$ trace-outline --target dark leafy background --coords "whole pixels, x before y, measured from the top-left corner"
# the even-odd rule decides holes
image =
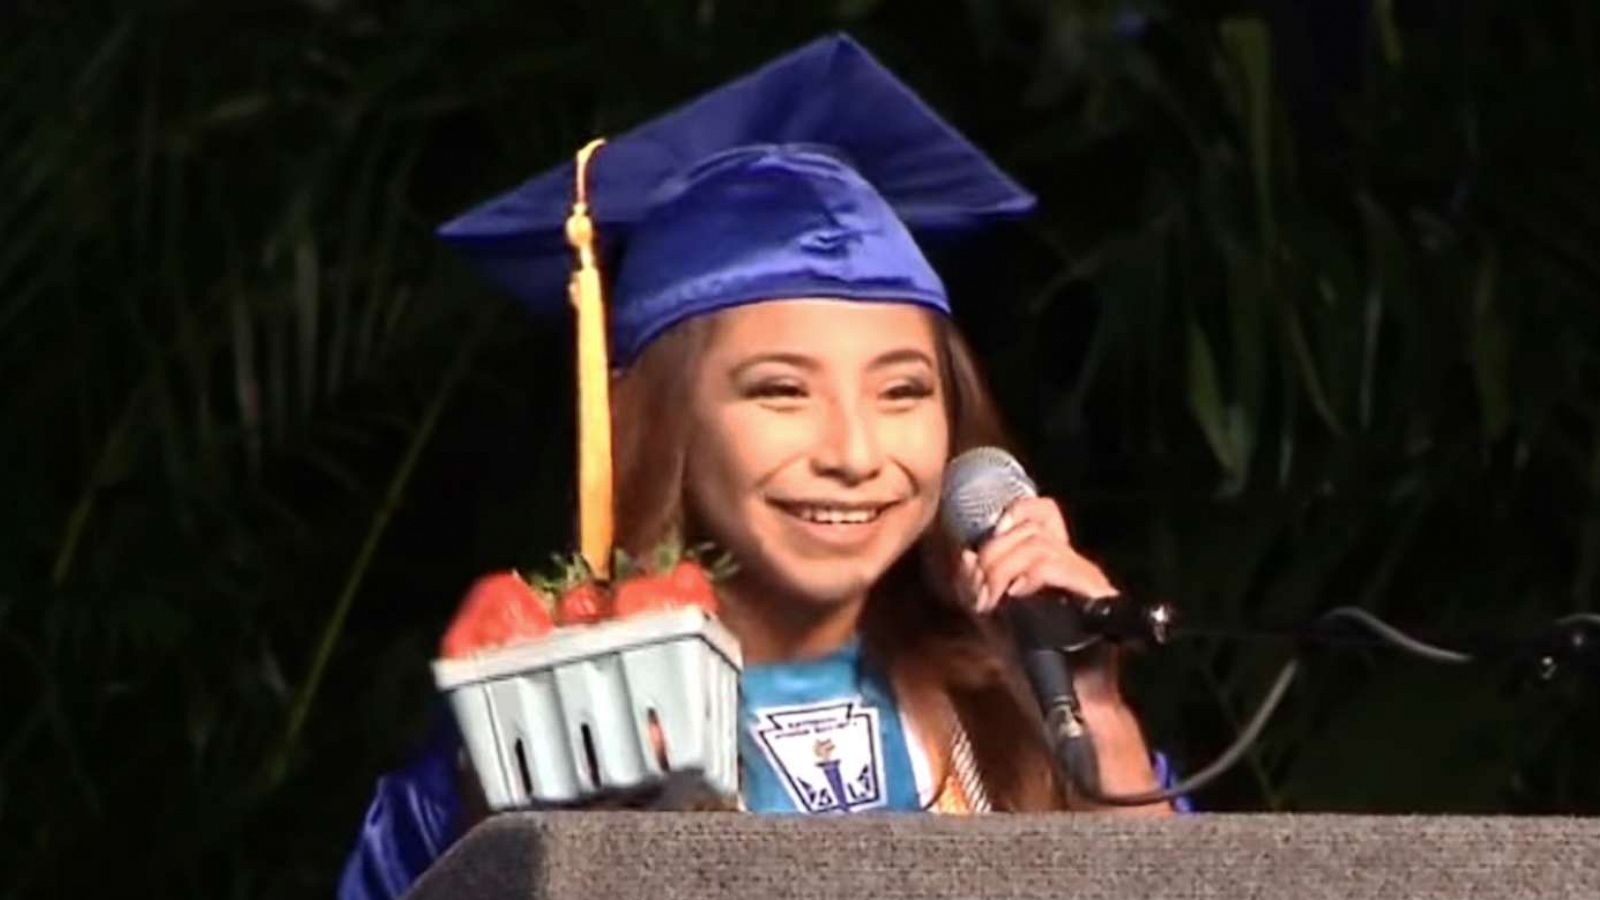
[[[1055,0],[424,2],[17,3],[0,16],[0,428],[0,823],[3,896],[297,896],[328,893],[376,774],[401,762],[425,728],[431,692],[425,661],[463,586],[487,568],[537,562],[567,542],[571,501],[570,367],[563,324],[531,322],[433,244],[430,225],[572,152],[822,32],[847,27],[1043,198],[1038,220],[950,262],[962,322],[980,349],[1037,473],[1068,506],[1080,541],[1131,589],[1178,600],[1195,623],[1290,623],[1347,602],[1438,637],[1532,633],[1556,615],[1594,607],[1600,551],[1600,105],[1599,14],[1589,0],[1525,4],[1399,0],[1240,3]],[[1307,672],[1247,763],[1197,798],[1205,809],[1593,813],[1600,809],[1594,670],[1538,681],[1518,661],[1443,671],[1372,648],[1307,649]],[[1226,744],[1291,645],[1204,638],[1137,660],[1132,686],[1155,740],[1192,770]]]

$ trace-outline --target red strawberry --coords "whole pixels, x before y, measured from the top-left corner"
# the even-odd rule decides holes
[[[713,583],[712,575],[698,563],[692,560],[681,561],[669,572],[667,577],[681,603],[697,605],[710,615],[716,615],[718,611],[718,602]]]
[[[695,561],[683,560],[664,573],[640,575],[623,581],[614,591],[614,612],[619,617],[697,605],[713,616],[717,610],[717,602],[710,576]]]
[[[614,591],[613,606],[615,614],[619,618],[675,608],[668,596],[670,590],[665,584],[665,578],[648,574],[631,578],[617,586]]]
[[[553,629],[553,624],[548,609],[548,598],[531,586],[512,570],[480,577],[470,588],[441,643],[441,654],[447,658],[463,657],[487,649],[543,636]]]
[[[548,593],[559,598],[557,605],[557,622],[561,627],[594,624],[608,618],[610,613],[610,602],[605,586],[596,579],[593,571],[580,553],[568,557],[557,555],[552,558],[555,574],[538,582]]]
[[[561,626],[594,624],[607,618],[609,602],[601,585],[592,581],[577,583],[562,592],[558,601],[557,620]]]

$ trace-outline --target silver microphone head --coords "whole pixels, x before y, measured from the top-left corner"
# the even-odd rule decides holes
[[[986,539],[1006,509],[1017,500],[1037,495],[1037,488],[1018,461],[1006,451],[992,447],[978,447],[960,454],[948,464],[944,477],[940,510],[943,523],[948,533],[963,546],[975,546]]]

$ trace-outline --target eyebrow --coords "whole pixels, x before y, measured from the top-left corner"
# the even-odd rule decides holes
[[[908,362],[920,362],[931,368],[936,368],[934,361],[926,352],[913,348],[903,348],[889,351],[875,358],[869,367],[875,369]]]
[[[731,370],[730,375],[737,378],[750,368],[766,363],[781,363],[790,365],[809,371],[813,371],[819,367],[817,361],[811,357],[802,354],[789,352],[771,352],[757,355],[743,360]]]
[[[757,355],[742,361],[731,370],[730,375],[736,378],[752,367],[766,363],[778,363],[787,364],[808,371],[814,371],[819,368],[819,364],[815,358],[803,354],[791,352],[771,352]],[[874,358],[868,366],[869,369],[878,369],[898,364],[919,362],[935,369],[934,360],[925,352],[918,349],[908,347],[888,351]]]

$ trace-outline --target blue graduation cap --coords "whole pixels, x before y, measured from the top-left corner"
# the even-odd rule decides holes
[[[613,264],[608,307],[611,362],[626,367],[650,341],[679,321],[741,304],[783,298],[816,297],[913,303],[949,313],[945,288],[914,238],[963,233],[1028,213],[1034,199],[849,37],[841,34],[819,39],[599,147],[586,169],[588,212]],[[537,312],[561,309],[574,259],[563,232],[574,200],[575,164],[568,162],[464,213],[437,231],[482,273]]]

